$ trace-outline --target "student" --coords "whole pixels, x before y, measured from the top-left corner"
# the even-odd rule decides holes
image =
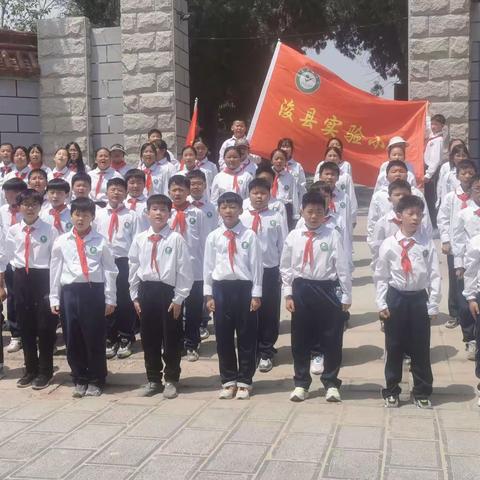
[[[239,149],[241,158],[241,165],[244,171],[248,172],[253,178],[256,173],[257,165],[254,160],[254,157],[250,153],[250,146],[249,141],[245,138],[235,140],[235,146]]]
[[[293,158],[294,148],[294,141],[290,138],[283,138],[278,141],[277,148],[283,150],[287,158],[287,164],[286,168],[293,176],[297,184],[298,204],[301,205],[301,200],[306,192],[306,178],[304,170],[301,164]]]
[[[40,218],[58,231],[56,232],[60,235],[71,230],[72,226],[70,211],[66,203],[70,189],[69,184],[64,180],[60,178],[49,180],[47,187],[47,192],[48,208],[43,209],[40,214]]]
[[[300,207],[296,181],[292,174],[290,174],[286,168],[287,162],[287,157],[283,150],[277,149],[272,152],[271,156],[272,168],[275,175],[271,189],[271,194],[272,198],[279,200],[284,204],[286,209],[288,229],[290,230],[294,228],[296,221],[299,217]]]
[[[261,248],[259,241],[255,233],[243,225],[239,219],[242,212],[242,198],[234,192],[225,192],[218,200],[218,210],[224,224],[208,235],[205,247],[204,270],[204,293],[209,311],[214,313],[214,318],[219,366],[222,388],[219,394],[219,399],[249,399],[252,388],[252,381],[256,366],[258,310],[261,306],[263,270]],[[235,333],[237,337],[238,362],[235,347]]]
[[[169,225],[172,230],[180,233],[186,241],[192,264],[193,283],[189,295],[185,301],[185,310],[184,314],[185,324],[185,346],[188,361],[193,362],[199,360],[200,333],[199,329],[202,321],[203,303],[203,258],[206,238],[208,233],[205,214],[198,208],[191,204],[187,199],[190,194],[190,180],[184,176],[177,174],[169,179],[169,195],[173,204]]]
[[[171,176],[172,170],[160,164],[157,160],[157,150],[155,144],[151,143],[146,143],[141,146],[140,153],[141,164],[140,168],[144,173],[146,178],[145,189],[144,193],[147,197],[153,194],[168,194],[168,180]]]
[[[48,181],[47,173],[42,169],[34,169],[29,172],[28,177],[28,187],[34,189],[44,197],[46,193]]]
[[[74,172],[68,167],[69,159],[69,151],[65,148],[62,147],[57,149],[54,155],[54,162],[55,166],[48,174],[48,180],[56,179],[59,178],[64,180],[71,184],[71,180],[74,174]]]
[[[29,166],[31,170],[40,169],[44,170],[47,174],[50,173],[51,169],[43,163],[43,151],[42,147],[38,144],[32,144],[28,149],[28,154]]]
[[[78,143],[74,142],[70,142],[65,147],[69,154],[69,161],[66,166],[74,173],[82,173],[90,171],[90,167],[84,163],[83,156],[82,152]]]
[[[436,227],[436,211],[435,207],[436,201],[436,188],[439,175],[439,169],[443,161],[443,149],[444,143],[443,132],[446,122],[445,116],[439,114],[431,116],[430,128],[431,132],[427,140],[424,155],[425,172],[424,179],[425,198],[433,225]]]
[[[342,356],[342,342],[344,326],[342,312],[348,311],[351,303],[351,274],[343,247],[343,241],[338,231],[323,225],[327,208],[325,200],[320,194],[313,192],[304,195],[302,202],[302,215],[305,221],[305,226],[290,232],[286,239],[280,263],[280,270],[287,310],[292,314],[292,332],[291,339],[295,373],[294,378],[295,387],[290,396],[291,401],[299,402],[307,399],[311,381],[309,369],[311,353],[318,341],[323,345],[324,361],[324,370],[321,376],[321,380],[326,390],[326,400],[330,402],[341,402],[339,390],[341,383],[338,377]],[[338,284],[341,290],[341,299],[337,295]]]
[[[151,226],[147,231],[141,233],[134,238],[129,254],[130,274],[130,294],[140,319],[140,331],[145,360],[147,383],[140,395],[148,397],[163,391],[164,398],[171,399],[177,397],[177,386],[180,376],[180,368],[182,344],[182,331],[181,314],[182,304],[189,295],[193,280],[191,258],[185,241],[180,234],[172,231],[167,224],[171,213],[172,201],[164,195],[153,195],[147,199],[148,216]],[[162,387],[162,376],[166,382]]]
[[[218,173],[218,169],[216,164],[210,161],[207,156],[209,152],[208,146],[206,142],[203,138],[199,137],[194,141],[193,145],[197,152],[197,169],[201,170],[205,174],[207,185],[208,197],[210,194],[211,186],[214,178]]]
[[[262,295],[262,303],[258,311],[257,352],[260,358],[258,368],[260,372],[269,372],[273,367],[273,358],[276,353],[275,344],[278,338],[279,332],[281,294],[279,268],[280,258],[285,238],[287,234],[282,217],[279,213],[269,209],[268,204],[270,197],[270,185],[265,179],[254,179],[249,185],[249,194],[251,209],[244,209],[239,220],[248,228],[252,229],[256,233],[262,252],[263,266]]]
[[[431,397],[433,379],[430,360],[430,323],[437,317],[441,295],[441,280],[437,252],[432,239],[421,235],[419,231],[424,209],[424,201],[418,197],[411,195],[402,198],[397,207],[397,214],[400,221],[400,230],[394,235],[387,238],[381,245],[375,271],[376,301],[380,317],[384,322],[386,355],[385,370],[386,387],[381,391],[387,407],[398,407],[404,355],[411,356],[411,370],[414,384],[413,391],[414,403],[420,408],[431,408],[430,395]]]
[[[197,154],[196,149],[192,146],[188,146],[183,147],[181,153],[181,157],[179,169],[176,174],[184,175],[185,176],[191,171],[195,170],[197,167]]]
[[[438,209],[445,195],[459,186],[459,182],[456,176],[456,167],[461,161],[470,159],[470,155],[464,143],[458,139],[454,139],[452,146],[449,151],[449,161],[443,164],[440,169],[439,179],[437,185],[437,199],[436,206]]]
[[[33,389],[40,390],[49,386],[53,375],[53,352],[56,339],[56,320],[51,313],[48,301],[50,260],[52,245],[57,235],[55,230],[39,218],[39,214],[43,200],[42,196],[34,190],[28,189],[18,195],[17,199],[23,219],[9,228],[0,257],[0,297],[5,299],[4,286],[5,270],[10,262],[13,268],[13,284],[16,318],[19,324],[24,355],[25,373],[16,383],[19,388],[27,387],[31,385]]]
[[[73,398],[79,398],[86,396],[97,396],[101,395],[107,374],[107,369],[105,353],[106,327],[105,317],[111,315],[116,305],[116,279],[118,271],[111,253],[104,238],[91,227],[95,214],[95,204],[89,198],[77,198],[72,202],[71,210],[73,229],[57,238],[54,243],[52,251],[50,286],[50,306],[53,313],[61,316],[68,360],[74,385]]]
[[[194,206],[198,208],[204,213],[205,217],[207,235],[209,233],[218,227],[218,215],[217,208],[209,201],[205,198],[207,189],[207,183],[205,175],[202,170],[193,170],[186,175],[186,178],[190,180],[190,195],[188,199]]]
[[[1,230],[0,237],[4,246],[4,241],[11,226],[21,222],[22,216],[17,200],[18,195],[23,192],[28,188],[25,182],[18,178],[14,177],[4,182],[2,186],[2,190],[5,196],[6,203],[0,207],[0,218]],[[5,275],[5,283],[7,291],[7,313],[9,328],[11,336],[10,342],[7,348],[7,353],[14,353],[20,350],[22,347],[20,328],[15,311],[15,303],[13,279],[13,271],[11,263],[6,266]]]
[[[105,147],[101,147],[95,151],[95,163],[98,166],[87,174],[91,177],[92,185],[92,190],[90,193],[90,198],[95,201],[100,201],[107,202],[107,184],[110,179],[115,178],[121,178],[121,175],[112,168],[111,165],[110,151]]]
[[[215,204],[223,193],[228,192],[233,192],[239,194],[244,200],[248,195],[248,185],[253,177],[247,172],[243,171],[241,164],[241,155],[239,149],[233,145],[225,149],[225,167],[213,180],[211,192],[211,202]]]
[[[328,140],[326,147],[326,151],[327,150],[332,147],[335,147],[339,149],[341,154],[340,156],[341,160],[338,164],[341,174],[349,174],[352,178],[352,170],[351,163],[343,158],[343,149],[344,151],[343,143],[338,137],[333,137]]]
[[[72,195],[73,199],[78,198],[89,198],[91,190],[91,177],[85,172],[77,172],[72,178]]]
[[[12,144],[7,142],[8,143],[0,143],[0,179],[3,180],[6,175],[12,171],[13,163],[13,152],[14,148]]]
[[[461,185],[454,190],[448,193],[443,199],[440,206],[437,217],[437,222],[440,235],[440,240],[442,244],[442,253],[447,256],[447,260],[449,276],[448,308],[450,317],[445,324],[445,328],[454,328],[460,323],[459,318],[460,313],[458,303],[459,294],[458,289],[458,282],[455,270],[454,259],[452,252],[452,238],[455,222],[461,210],[465,209],[472,204],[470,197],[470,191],[473,179],[476,174],[476,166],[471,160],[464,160],[457,165],[457,178]]]
[[[9,173],[5,175],[4,179],[5,181],[15,177],[20,179],[26,181],[29,173],[31,169],[28,165],[28,150],[23,146],[18,146],[14,148],[13,157],[13,168]]]
[[[134,237],[138,232],[138,219],[136,213],[127,209],[124,204],[127,193],[127,184],[122,178],[111,178],[107,183],[107,198],[108,202],[106,208],[97,210],[94,226],[97,230],[107,241],[107,246],[110,248],[119,272],[116,281],[117,298],[115,311],[107,319],[107,339],[105,352],[107,359],[115,358],[124,359],[132,354],[131,345],[134,340],[135,310],[129,295],[128,276],[129,278],[128,253]]]
[[[122,144],[115,144],[110,147],[111,164],[112,168],[124,178],[126,174],[132,167],[125,162],[125,156],[126,152]]]
[[[246,138],[246,130],[247,132],[246,121],[238,119],[233,121],[231,127],[232,137],[224,141],[220,149],[219,154],[219,166],[221,171],[225,168],[226,164],[224,160],[225,159],[226,149],[229,147],[235,146],[235,142],[240,139]]]
[[[127,194],[126,204],[128,209],[135,212],[138,218],[138,231],[144,231],[148,229],[150,224],[148,218],[147,210],[146,206],[147,198],[144,194],[146,179],[145,173],[138,169],[130,169],[125,176],[125,180],[127,184]]]
[[[163,139],[162,132],[155,128],[149,131],[147,135],[148,141],[146,142],[155,144],[157,149],[157,153],[159,154],[158,161],[165,159],[165,161],[171,164],[173,168],[173,173],[177,171],[179,164],[178,160],[175,157],[172,152],[167,149],[167,144]]]

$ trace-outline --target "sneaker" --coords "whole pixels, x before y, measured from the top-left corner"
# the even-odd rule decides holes
[[[308,398],[309,393],[307,389],[300,387],[295,387],[295,388],[291,393],[289,399],[294,402],[302,402]]]
[[[186,359],[190,362],[195,362],[199,360],[199,355],[198,351],[194,350],[187,349]]]
[[[414,399],[414,403],[418,408],[425,409],[432,409],[432,405],[430,400],[428,399]]]
[[[404,361],[406,365],[411,365],[411,357],[408,355],[404,354]]]
[[[478,405],[480,408],[480,382],[477,386],[476,391],[478,399]]]
[[[444,326],[447,328],[452,329],[458,326],[459,323],[457,319],[455,318],[450,318],[445,322]]]
[[[150,397],[160,393],[163,391],[163,386],[161,382],[149,382],[141,388],[138,394],[139,397]]]
[[[85,396],[96,397],[101,396],[103,392],[102,388],[100,386],[93,384],[88,384],[88,386],[85,393]]]
[[[324,356],[322,355],[317,355],[312,358],[310,366],[310,373],[313,375],[319,375],[323,373],[324,369]]]
[[[381,332],[385,332],[385,326],[384,321],[381,320],[380,323],[380,330]]]
[[[34,379],[35,379],[36,375],[31,373],[25,373],[17,382],[16,384],[18,388],[24,388],[29,387]]]
[[[0,379],[1,379],[5,377],[5,373],[4,366],[3,364],[0,364]]]
[[[200,338],[201,340],[205,340],[209,338],[210,334],[210,333],[207,327],[200,327]]]
[[[109,341],[111,340],[107,340],[106,345],[106,357],[107,359],[111,359],[115,357],[119,348],[119,344],[115,342],[116,343]]]
[[[122,359],[128,358],[128,357],[132,355],[131,344],[132,346],[132,342],[125,338],[121,338],[116,355],[117,353],[117,358]]]
[[[338,388],[334,387],[330,387],[327,389],[326,396],[326,401],[329,402],[341,402],[341,397]]]
[[[468,360],[470,360],[474,361],[476,356],[477,349],[475,340],[471,340],[473,341],[466,342],[466,349],[467,355],[466,355]]]
[[[236,395],[236,399],[239,400],[246,400],[250,399],[250,389],[246,387],[238,387],[237,390]]]
[[[236,393],[237,387],[234,385],[228,385],[230,386],[222,387],[222,388],[219,394],[219,399],[233,399]]]
[[[50,384],[50,380],[51,382],[52,378],[53,377],[42,374],[40,374],[34,378],[31,384],[32,384],[32,389],[37,390],[41,390],[47,388]]]
[[[87,389],[87,385],[85,384],[76,384],[73,391],[72,396],[74,398],[81,398],[85,396]]]
[[[6,349],[7,353],[13,353],[18,351],[22,349],[22,343],[21,338],[17,337],[11,337],[10,342]]]
[[[171,382],[166,382],[164,386],[163,397],[166,399],[172,399],[177,397],[178,396],[177,389],[175,384]]]
[[[385,408],[395,408],[399,407],[399,398],[400,397],[391,395],[383,400],[385,400]]]
[[[271,369],[272,371],[273,365],[271,359],[267,358],[268,359],[260,359],[260,361],[258,367],[259,371],[265,373],[270,371]]]

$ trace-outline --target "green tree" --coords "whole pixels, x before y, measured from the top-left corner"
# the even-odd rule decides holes
[[[105,27],[118,26],[120,23],[120,0],[69,0],[68,13],[70,15],[76,15],[88,17],[93,26],[98,27]]]
[[[61,11],[65,3],[64,1],[60,0],[0,0],[0,28],[5,29],[11,29],[25,31],[36,31],[36,26],[37,20],[44,18],[55,10]]]

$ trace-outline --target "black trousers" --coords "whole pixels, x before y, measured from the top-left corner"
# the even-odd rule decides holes
[[[128,258],[123,257],[114,259],[119,272],[116,280],[117,296],[117,305],[113,313],[107,317],[107,339],[114,343],[118,342],[122,338],[126,338],[131,341],[135,341],[134,328],[135,330],[136,313],[130,296],[128,279],[129,273]]]
[[[239,280],[231,281],[213,281],[213,296],[215,303],[215,311],[214,320],[221,381],[224,386],[231,385],[236,383],[242,386],[248,386],[252,384],[252,379],[256,369],[257,329],[258,317],[257,312],[250,312],[252,282]],[[235,333],[237,338],[238,362],[235,347]]]
[[[74,283],[62,287],[60,299],[60,310],[67,353],[67,360],[72,372],[72,377],[75,384],[91,384],[104,385],[107,374],[107,366],[105,354],[106,328],[104,283]]]
[[[468,342],[476,339],[475,334],[475,320],[471,314],[469,310],[468,302],[465,298],[462,293],[464,288],[464,279],[456,279],[457,284],[456,285],[457,300],[458,310],[458,317],[462,331],[463,338],[463,342]]]
[[[324,371],[321,376],[321,381],[325,388],[341,386],[341,381],[338,377],[342,359],[343,334],[344,324],[340,302],[335,294],[336,282],[330,281],[314,281],[301,278],[294,279],[292,293],[295,309],[292,315],[291,334],[292,352],[294,363],[294,383],[296,387],[309,388],[311,384],[310,365],[311,353],[317,343],[324,355]]]
[[[35,374],[43,374],[50,378],[53,373],[53,353],[56,336],[57,317],[51,313],[49,301],[49,270],[30,268],[28,275],[24,267],[14,270],[13,286],[16,314],[21,333],[26,373]]]
[[[459,310],[458,303],[459,296],[463,293],[458,291],[458,283],[455,271],[454,264],[454,259],[453,255],[447,255],[448,277],[449,281],[448,294],[448,305],[449,315],[454,318],[458,318],[459,314]]]
[[[203,281],[194,281],[189,295],[184,303],[184,317],[185,321],[184,336],[184,344],[186,349],[191,350],[197,350],[200,343],[200,334],[199,330],[202,322],[204,301],[203,292]]]
[[[476,316],[478,317],[475,320],[475,337],[477,345],[477,349],[475,359],[475,371],[476,377],[480,379],[480,348],[479,350],[480,344],[480,316]],[[480,294],[478,294],[477,297],[477,302],[480,306]]]
[[[389,286],[386,298],[387,305],[390,312],[390,318],[384,322],[385,334],[385,345],[386,355],[385,368],[386,388],[382,390],[383,397],[398,396],[401,391],[399,385],[402,379],[402,373],[404,354],[411,356],[411,370],[414,383],[413,394],[416,399],[424,399],[429,397],[432,392],[433,377],[430,360],[430,320],[427,307],[428,296],[426,291],[401,292]]]
[[[437,170],[429,182],[424,184],[424,195],[427,206],[431,220],[433,228],[437,228],[437,223],[436,219],[437,215],[437,211],[435,206],[437,198],[436,192],[438,179],[439,175],[439,168]]]
[[[166,382],[177,382],[180,377],[180,366],[183,334],[181,318],[174,319],[172,312],[167,312],[174,296],[174,288],[161,282],[146,281],[140,283],[138,298],[141,307],[140,326],[141,339],[144,352],[145,366],[148,381],[160,383],[164,374]],[[165,362],[165,368],[162,367]]]
[[[13,269],[9,263],[6,268],[5,275],[5,283],[7,290],[7,316],[10,332],[12,337],[21,337],[20,330],[16,316],[15,309],[15,300],[13,284]]]
[[[260,309],[258,311],[258,330],[257,335],[259,356],[263,359],[272,359],[277,350],[273,347],[278,339],[279,331],[281,293],[281,289],[279,267],[264,268],[262,284],[262,301]]]
[[[286,203],[285,206],[287,218],[287,222],[288,230],[289,232],[295,228],[297,220],[296,221],[293,217],[293,205],[290,203]]]

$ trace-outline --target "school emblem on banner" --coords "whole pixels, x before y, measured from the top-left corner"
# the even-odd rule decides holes
[[[297,73],[295,78],[295,82],[298,89],[303,93],[307,94],[311,94],[315,92],[319,89],[320,85],[320,78],[318,74],[309,68],[305,67],[300,69]]]

